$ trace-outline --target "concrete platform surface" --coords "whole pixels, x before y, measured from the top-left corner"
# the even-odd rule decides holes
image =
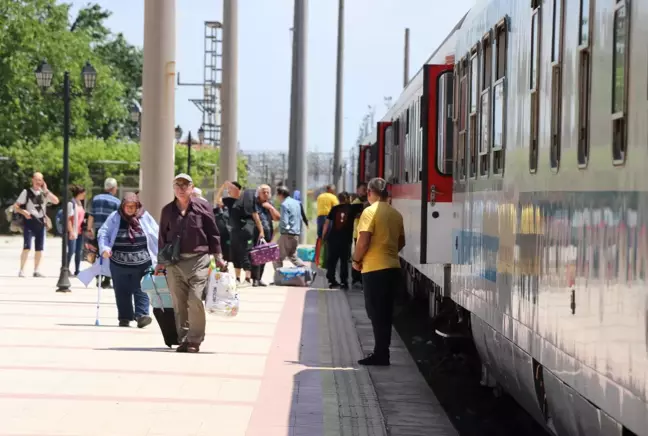
[[[100,326],[95,326],[96,288],[85,288],[75,279],[72,294],[55,294],[60,252],[59,239],[49,239],[42,268],[45,278],[17,278],[20,238],[0,238],[0,390],[0,436],[18,435],[61,436],[135,436],[162,435],[289,436],[446,434],[439,409],[412,372],[413,364],[407,353],[395,347],[393,367],[366,370],[355,363],[371,345],[360,307],[351,310],[349,301],[358,306],[357,296],[338,291],[277,287],[241,289],[241,312],[236,318],[226,319],[209,316],[206,340],[199,354],[178,354],[164,346],[157,322],[144,329],[117,327],[113,290],[101,290]],[[31,258],[26,271],[31,276]]]

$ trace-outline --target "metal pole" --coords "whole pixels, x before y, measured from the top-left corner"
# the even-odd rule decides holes
[[[296,140],[295,124],[297,116],[296,112],[297,82],[296,78],[297,74],[296,70],[297,66],[297,44],[295,30],[293,26],[292,31],[292,63],[291,86],[290,120],[289,125],[289,147],[288,162],[287,187],[293,191],[297,188],[296,181]],[[296,12],[296,4],[295,6],[295,14]]]
[[[338,19],[337,63],[336,84],[335,131],[334,149],[333,172],[333,183],[339,188],[342,184],[342,159],[343,125],[343,72],[344,50],[344,0],[339,0]]]
[[[172,187],[175,168],[174,160],[175,144],[175,121],[174,123],[176,73],[175,69],[176,13],[176,0],[145,0],[144,35],[143,96],[141,156],[140,198],[147,209],[159,223],[161,210],[173,197]]]
[[[408,84],[409,80],[409,61],[410,29],[406,27],[405,31],[404,52],[404,70],[403,85],[404,89]]]
[[[189,131],[188,134],[188,148],[187,167],[187,174],[191,176],[191,164],[192,144],[192,138],[191,131]]]
[[[226,179],[232,181],[237,180],[237,154],[238,150],[237,127],[237,110],[238,48],[238,0],[224,0],[223,7],[223,60],[222,83],[222,119],[219,179],[216,186],[222,185]]]
[[[71,97],[69,72],[65,71],[64,76],[63,98],[64,106],[64,114],[63,137],[64,142],[63,155],[63,187],[62,228],[61,269],[56,292],[69,292],[71,285],[69,278],[69,270],[67,258],[68,240],[69,242],[68,231],[68,200],[69,170],[69,147],[70,125],[70,101]]]
[[[301,190],[304,210],[307,210],[307,187],[307,147],[306,140],[307,136],[306,131],[306,77],[307,55],[307,0],[295,0],[295,12],[294,37],[296,41],[296,59],[295,78],[296,83],[295,112],[296,116],[295,127],[296,170],[297,189]],[[306,235],[304,227],[299,240],[304,244]]]

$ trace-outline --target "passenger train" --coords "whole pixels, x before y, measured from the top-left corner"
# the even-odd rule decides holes
[[[411,295],[426,295],[433,318],[448,300],[463,317],[482,360],[486,380],[495,380],[550,432],[559,435],[648,436],[648,234],[648,25],[648,0],[491,0],[477,2],[407,85],[371,135],[363,140],[358,158],[358,182],[379,176],[390,182],[392,203],[404,216],[407,244],[401,255]]]

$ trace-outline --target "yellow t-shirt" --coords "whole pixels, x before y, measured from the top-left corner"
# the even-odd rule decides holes
[[[353,234],[353,238],[356,239],[357,239],[358,235],[358,231],[357,229],[360,218],[358,215],[358,219],[357,217],[354,222]],[[363,202],[358,198],[357,198],[351,203],[354,204],[360,204]]]
[[[364,210],[360,218],[358,226],[358,233],[369,232],[372,236],[369,248],[362,260],[362,273],[366,273],[391,268],[400,268],[399,252],[398,245],[399,239],[404,233],[403,217],[399,212],[386,202],[376,202]]]
[[[327,216],[333,207],[339,204],[338,198],[333,194],[328,192],[324,192],[317,197],[317,216]]]

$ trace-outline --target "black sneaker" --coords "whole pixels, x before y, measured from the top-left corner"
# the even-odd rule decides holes
[[[183,342],[176,348],[176,352],[185,353],[187,353],[188,352],[189,344],[188,342]]]
[[[254,280],[253,282],[253,286],[256,287],[267,287],[267,284],[259,280]]]
[[[151,324],[152,322],[152,318],[149,316],[148,315],[144,315],[137,318],[137,327],[139,328],[143,328]]]
[[[329,289],[339,289],[341,285],[339,283],[335,282],[331,283],[329,283]]]
[[[373,354],[371,354],[365,358],[358,361],[358,364],[366,366],[390,366],[390,358],[387,356],[380,356]]]
[[[119,320],[119,327],[130,327],[130,321],[128,320]]]
[[[347,283],[343,283],[340,285],[340,289],[343,290],[348,291],[349,289],[349,285]]]

